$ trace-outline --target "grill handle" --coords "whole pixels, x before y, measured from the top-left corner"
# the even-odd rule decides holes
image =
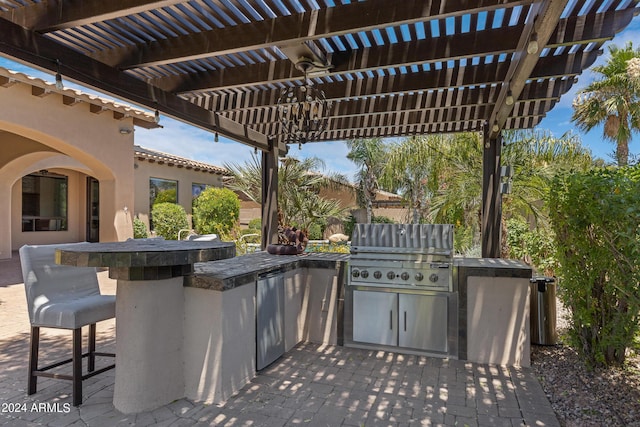
[[[390,310],[390,330],[393,330],[393,310]]]
[[[408,312],[404,311],[404,330],[406,333],[407,329],[407,313]]]

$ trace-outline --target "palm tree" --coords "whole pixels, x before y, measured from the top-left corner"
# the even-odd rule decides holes
[[[345,214],[338,201],[324,199],[318,194],[322,188],[336,188],[347,183],[346,178],[339,174],[332,174],[326,175],[316,172],[324,167],[323,161],[315,157],[302,160],[291,157],[280,158],[280,165],[278,169],[278,198],[279,216],[282,226],[295,226],[308,231],[310,226],[315,222],[321,222],[331,217],[342,218]],[[261,164],[259,159],[255,154],[250,160],[241,165],[233,163],[224,165],[231,173],[231,177],[227,183],[227,187],[233,190],[242,192],[253,201],[257,203],[262,203],[261,174]]]
[[[432,135],[428,136],[415,136],[404,139],[390,147],[382,178],[382,182],[387,190],[400,193],[413,209],[413,222],[418,223],[428,215],[430,208],[430,200],[438,188],[438,179],[442,165],[440,154],[442,143],[446,137],[441,135]]]
[[[360,168],[357,174],[358,191],[359,198],[366,209],[366,222],[371,223],[373,215],[373,201],[379,188],[379,184],[378,179],[383,173],[386,150],[386,146],[380,138],[373,139],[359,139],[346,141],[347,146],[350,150],[346,157],[353,162]]]
[[[521,217],[528,221],[532,217],[540,227],[546,227],[548,207],[543,204],[553,176],[563,170],[589,168],[592,163],[589,151],[582,146],[577,136],[568,133],[557,139],[546,130],[526,130],[522,131],[503,131],[504,148],[501,163],[512,166],[514,170],[511,194],[503,196],[503,217]],[[438,190],[432,199],[429,221],[456,224],[456,239],[460,238],[457,233],[469,236],[466,240],[457,242],[460,250],[470,249],[479,243],[480,237],[482,206],[482,137],[477,133],[462,133],[447,137],[446,142],[441,148],[440,156],[444,164],[441,170]]]
[[[503,131],[503,141],[505,145],[502,156],[502,164],[512,166],[514,170],[512,193],[507,197],[503,198],[503,213],[507,216],[519,215],[525,217],[532,216],[539,225],[546,226],[548,207],[542,206],[541,201],[546,200],[550,184],[554,176],[563,171],[576,170],[586,170],[593,165],[590,151],[581,145],[581,141],[578,136],[569,132],[558,138],[553,136],[549,131],[535,129],[531,130]]]
[[[596,66],[592,68],[600,77],[578,93],[573,103],[574,110],[572,120],[581,131],[588,132],[597,125],[604,124],[604,138],[616,143],[616,159],[619,166],[624,166],[628,164],[629,150],[628,146],[633,132],[640,130],[640,80],[636,58],[640,58],[640,49],[634,50],[631,41],[623,49],[613,46],[609,47],[609,59],[604,65]]]
[[[432,199],[431,210],[428,217],[430,222],[439,223],[451,223],[456,225],[456,247],[462,252],[479,245],[482,214],[482,138],[479,133],[461,133],[447,136],[443,139],[440,156],[443,165],[441,171],[440,184]]]

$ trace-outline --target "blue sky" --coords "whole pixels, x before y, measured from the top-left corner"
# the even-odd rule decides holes
[[[243,163],[251,157],[253,149],[243,144],[228,140],[221,136],[216,144],[213,134],[164,116],[161,119],[162,129],[149,130],[138,128],[135,134],[135,144],[149,148],[220,166],[229,163]],[[578,82],[556,105],[541,122],[538,128],[548,130],[558,137],[567,132],[573,132],[581,137],[583,145],[589,148],[594,156],[612,162],[615,145],[602,140],[602,128],[597,128],[586,134],[579,133],[571,123],[572,103],[576,93],[594,79],[594,74],[587,69],[579,78]],[[289,154],[298,158],[317,157],[323,160],[326,166],[325,172],[340,172],[352,180],[356,169],[353,163],[346,158],[348,151],[343,141],[312,143],[304,145],[300,151],[297,146],[291,146]],[[621,47],[629,41],[634,41],[634,47],[640,47],[640,16],[636,16],[626,29],[605,45],[605,54],[598,58],[597,64],[604,62],[607,57],[607,46],[612,43]],[[54,80],[53,76],[6,59],[0,56],[0,66],[50,81]],[[640,156],[640,135],[636,133],[630,144],[630,151],[632,155]],[[65,81],[66,86],[86,91],[83,87]]]

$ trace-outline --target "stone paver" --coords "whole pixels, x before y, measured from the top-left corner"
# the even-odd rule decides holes
[[[238,393],[223,404],[207,404],[181,399],[159,408],[138,414],[122,414],[112,406],[114,370],[84,381],[84,403],[78,408],[71,406],[70,383],[42,378],[38,380],[38,393],[26,396],[26,369],[29,328],[24,299],[24,290],[15,273],[16,261],[0,260],[0,425],[25,426],[260,426],[268,427],[310,426],[560,426],[552,409],[532,371],[528,369],[476,364],[468,362],[305,343],[298,346],[258,375]],[[45,335],[41,348],[48,360],[69,354],[68,339],[55,333]],[[107,351],[115,350],[115,322],[100,323],[98,330],[98,347]],[[105,293],[115,293],[115,283],[100,272],[101,287]]]

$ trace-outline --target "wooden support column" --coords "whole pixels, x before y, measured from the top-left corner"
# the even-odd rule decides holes
[[[501,258],[501,205],[500,182],[500,165],[502,137],[499,131],[495,139],[489,137],[488,125],[485,125],[485,129],[483,141],[483,191],[482,198],[483,202],[482,215],[482,228],[481,232],[482,242],[482,258]]]
[[[277,231],[278,227],[278,155],[279,153],[277,144],[273,140],[269,140],[269,151],[262,151],[262,237],[261,246],[262,250],[266,249],[267,245],[278,243],[278,235]]]

